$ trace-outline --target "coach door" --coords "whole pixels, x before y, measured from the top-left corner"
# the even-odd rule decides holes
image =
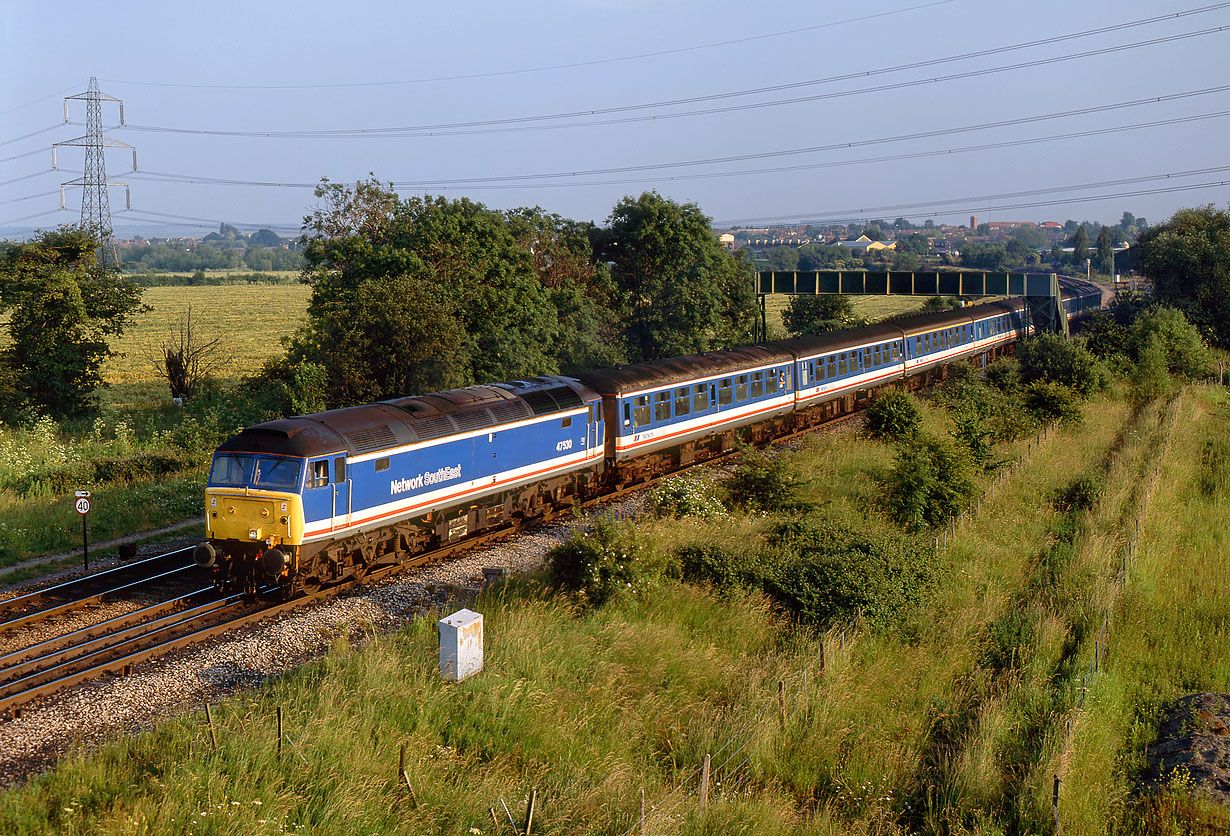
[[[333,458],[333,514],[332,529],[336,530],[345,528],[350,524],[351,514],[351,487],[347,471],[346,460],[344,456]]]

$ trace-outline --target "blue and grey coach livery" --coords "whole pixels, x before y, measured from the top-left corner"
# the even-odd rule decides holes
[[[360,578],[373,569],[520,519],[532,518],[724,454],[741,441],[758,443],[797,432],[848,412],[886,386],[920,386],[960,359],[987,363],[1034,329],[1023,299],[1015,298],[955,310],[915,315],[881,324],[574,374],[475,386],[272,421],[247,428],[216,450],[206,493],[207,540],[196,548],[196,559],[222,587],[255,591],[274,586],[287,595],[348,577]],[[1073,320],[1101,306],[1101,291],[1089,283],[1069,281],[1062,298],[1064,316]]]

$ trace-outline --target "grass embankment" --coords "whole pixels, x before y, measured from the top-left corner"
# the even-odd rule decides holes
[[[73,507],[73,490],[86,488],[93,492],[89,522],[90,540],[96,542],[175,524],[201,515],[204,478],[202,459],[217,441],[205,425],[233,430],[241,421],[227,423],[226,406],[202,406],[207,412],[197,415],[171,408],[166,382],[155,378],[160,345],[177,340],[181,321],[191,307],[195,340],[206,341],[221,337],[214,374],[234,378],[257,371],[264,361],[281,352],[280,340],[302,323],[311,290],[306,284],[149,287],[142,297],[154,310],[138,315],[132,327],[112,347],[120,354],[107,362],[104,370],[109,386],[100,392],[101,416],[93,421],[67,421],[60,427],[45,419],[24,427],[0,428],[0,569],[29,558],[81,549],[81,522]],[[0,573],[0,583],[20,580],[23,576]]]
[[[1191,799],[1187,774],[1182,768],[1168,772],[1168,789],[1158,797],[1137,797],[1130,779],[1142,766],[1164,708],[1180,696],[1201,691],[1230,692],[1230,581],[1224,569],[1228,535],[1226,514],[1230,493],[1230,401],[1221,387],[1198,387],[1188,390],[1149,431],[1132,438],[1133,445],[1144,450],[1139,467],[1109,496],[1102,515],[1105,533],[1099,544],[1105,562],[1126,573],[1110,591],[1114,600],[1102,646],[1106,654],[1088,680],[1088,696],[1082,711],[1074,713],[1071,742],[1053,765],[1064,781],[1059,813],[1065,832],[1230,833],[1230,813]]]
[[[1104,735],[1110,765],[1081,790],[1073,767],[1100,701],[1091,695],[1069,745],[1064,738],[1106,605],[1114,597],[1118,540],[1138,479],[1157,455],[1157,416],[1105,396],[1087,407],[1083,427],[1052,430],[1041,444],[1022,442],[1001,452],[1025,460],[1002,479],[987,479],[980,509],[954,530],[941,583],[929,603],[896,630],[836,628],[824,634],[792,623],[756,594],[713,591],[668,581],[618,596],[602,607],[581,608],[545,595],[532,579],[476,601],[486,620],[487,670],[460,686],[437,681],[434,617],[356,650],[342,642],[326,660],[215,709],[216,752],[199,713],[107,747],[102,754],[70,758],[55,772],[0,799],[0,828],[11,832],[122,833],[493,833],[509,827],[500,798],[521,818],[530,787],[539,789],[535,833],[622,833],[634,827],[644,787],[654,833],[957,833],[1051,832],[1051,778],[1066,757],[1061,815],[1074,815],[1082,798],[1127,782],[1121,752],[1141,726],[1135,704]],[[871,495],[892,461],[890,446],[840,436],[811,438],[796,458],[822,514],[877,525]],[[749,544],[762,535],[766,517],[643,522],[636,532],[648,554],[667,554],[688,543]],[[1184,608],[1150,595],[1175,621],[1164,632],[1192,638],[1189,613],[1223,605],[1175,578],[1192,602]],[[698,811],[698,769],[706,752],[713,755],[712,800],[704,816]],[[1112,795],[1100,822],[1073,818],[1066,832],[1104,832],[1121,807]],[[418,806],[396,779],[402,743]],[[275,707],[283,706],[288,740],[276,760]],[[1114,628],[1109,667],[1129,658]],[[1152,671],[1139,666],[1132,672],[1133,688],[1149,688]],[[1070,491],[1075,476],[1085,476],[1095,488]],[[1194,665],[1217,648],[1185,652]],[[1143,642],[1140,665],[1159,665]],[[1058,490],[1071,499],[1067,505],[1050,501]],[[1132,610],[1119,603],[1114,624]],[[945,419],[928,409],[932,427]]]

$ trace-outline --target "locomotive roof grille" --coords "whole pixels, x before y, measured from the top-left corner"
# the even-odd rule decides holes
[[[438,416],[427,418],[421,418],[413,421],[412,427],[418,440],[423,441],[439,438],[456,433],[456,425],[449,416]]]
[[[371,452],[390,447],[395,446],[398,438],[387,424],[368,429],[344,432],[343,434],[353,447],[355,452],[360,453]]]

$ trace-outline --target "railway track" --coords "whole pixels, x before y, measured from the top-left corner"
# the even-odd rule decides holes
[[[291,612],[413,568],[430,565],[520,534],[524,530],[551,522],[562,515],[619,499],[649,487],[669,473],[652,480],[629,485],[584,503],[551,510],[544,515],[415,556],[399,563],[375,567],[362,578],[347,580],[317,592],[277,603],[240,595],[223,596],[211,587],[199,588],[0,655],[0,716],[19,718],[22,706],[96,678],[109,675],[129,675],[136,665],[203,642],[252,623]],[[175,560],[190,559],[191,550],[181,550],[122,568],[131,569],[143,564],[150,574],[140,579],[132,573],[117,573],[111,577],[120,584],[103,590],[82,586],[80,581],[96,579],[104,573],[2,602],[10,618],[0,624],[0,636],[64,613],[123,596],[152,583],[185,576],[196,566],[175,567]],[[771,444],[783,443],[809,432],[842,424],[858,415],[857,411],[772,440]],[[705,465],[720,462],[738,453],[735,449],[705,461]],[[89,593],[72,599],[72,591]]]

